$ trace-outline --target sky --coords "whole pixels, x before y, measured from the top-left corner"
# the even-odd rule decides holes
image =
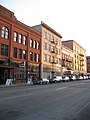
[[[63,37],[62,40],[74,40],[83,47],[86,51],[86,55],[89,56],[90,56],[90,19],[90,0],[0,0],[0,5],[1,5],[12,11],[15,15],[18,20],[29,26],[32,26],[40,24],[41,22],[42,21],[48,25],[56,31]]]

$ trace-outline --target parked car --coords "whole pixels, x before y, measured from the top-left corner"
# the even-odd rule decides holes
[[[83,77],[82,76],[78,76],[77,79],[78,80],[83,80]]]
[[[83,77],[81,76],[79,76],[79,80],[83,80]]]
[[[47,84],[49,83],[49,80],[45,78],[41,78],[43,79],[39,79],[33,82],[35,83],[32,84],[36,85],[40,85]]]
[[[68,76],[64,76],[66,77],[63,77],[62,82],[66,82],[70,81],[70,80]]]
[[[83,77],[85,81],[86,80],[88,79],[88,76],[85,76]]]
[[[50,84],[51,83],[61,82],[62,81],[62,77],[60,76],[55,76],[54,78],[50,80]]]
[[[76,76],[72,76],[70,80],[73,81],[75,81],[77,79]]]

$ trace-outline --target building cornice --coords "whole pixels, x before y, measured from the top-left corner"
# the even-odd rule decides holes
[[[46,24],[42,21],[41,20],[41,25],[49,30],[61,38],[63,37],[57,32]]]

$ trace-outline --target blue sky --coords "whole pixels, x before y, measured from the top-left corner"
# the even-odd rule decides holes
[[[14,12],[17,19],[22,22],[30,26],[33,26],[41,23],[41,21],[43,21],[47,24],[54,29],[63,36],[63,39],[61,40],[74,40],[78,43],[83,47],[86,49],[86,55],[90,55],[89,51],[90,51],[90,31],[90,1],[88,0],[0,0],[0,4],[7,8],[8,9]]]

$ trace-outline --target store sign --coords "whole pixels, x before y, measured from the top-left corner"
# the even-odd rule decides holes
[[[12,85],[12,83],[13,79],[7,79],[5,85],[7,86]]]

